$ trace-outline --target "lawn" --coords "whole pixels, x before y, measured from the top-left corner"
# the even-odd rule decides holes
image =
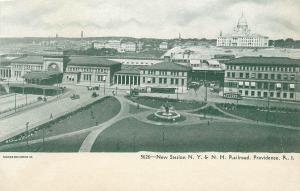
[[[102,123],[108,120],[117,115],[120,110],[121,106],[119,102],[116,98],[112,97],[107,97],[100,100],[84,108],[78,110],[69,115],[60,118],[54,121],[43,125],[39,127],[39,130],[35,131],[31,131],[31,135],[29,140],[33,140],[42,138],[43,134],[42,128],[46,127],[45,133],[45,137],[48,137],[60,134],[76,131],[94,126],[98,123]],[[20,135],[15,138],[18,139],[23,135]],[[26,141],[25,136],[23,136],[23,141]]]
[[[173,126],[159,126],[142,122],[132,118],[127,118],[113,125],[100,134],[92,148],[92,152],[127,152],[144,151],[167,152],[204,152],[208,151],[227,152],[300,152],[300,131],[286,129],[273,127],[269,127],[239,123],[223,122],[211,122],[210,125],[205,124],[197,125],[191,125],[183,127]]]
[[[257,110],[257,107],[252,106],[238,105],[237,109],[229,110],[230,109],[226,110],[222,106],[221,104],[217,104],[218,107],[225,111],[229,113],[256,121],[256,120],[264,122],[268,122],[278,124],[294,126],[300,126],[300,120],[299,115],[300,117],[300,112],[299,110],[289,111],[288,110],[279,112],[275,110],[272,110],[268,115],[268,112],[266,111]]]
[[[146,96],[132,97],[127,96],[127,99],[129,99],[137,103],[154,108],[161,108],[162,106],[163,105],[168,102],[169,103],[177,110],[190,110],[199,108],[205,105],[205,103],[203,102],[194,101],[180,100],[173,99],[167,98],[149,97]]]
[[[135,105],[130,104],[129,107],[129,113],[131,114],[135,114],[141,112],[148,111],[148,109],[139,107],[139,108]]]
[[[44,149],[42,143],[39,143],[33,144],[28,147],[25,145],[12,148],[4,150],[1,150],[1,152],[78,152],[81,145],[84,140],[88,134],[88,132],[77,135],[76,135],[64,138],[56,139],[57,140],[45,141]]]
[[[211,106],[208,106],[208,107],[201,109],[200,109],[195,112],[192,112],[196,114],[209,115],[223,117],[230,117],[226,115],[218,110]]]

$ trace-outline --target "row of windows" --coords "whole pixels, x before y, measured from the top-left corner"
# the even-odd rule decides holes
[[[179,85],[179,79],[175,78],[177,79],[171,78],[170,80],[170,84],[172,85],[176,84],[174,85]],[[158,83],[161,84],[167,84],[167,79],[169,78],[158,78]],[[147,78],[147,83],[156,83],[156,78],[154,77],[150,78]],[[181,85],[183,86],[185,84],[185,80],[183,79],[181,79]],[[141,78],[143,79],[143,83],[146,83],[146,79],[145,77]]]
[[[225,87],[232,87],[245,88],[258,89],[273,90],[282,91],[280,90],[287,91],[294,91],[295,87],[295,84],[281,83],[276,83],[258,82],[225,82]]]
[[[16,69],[23,70],[21,69],[28,70],[42,70],[43,66],[37,65],[13,65],[13,68]]]
[[[282,98],[280,97],[287,99],[287,98],[292,99],[294,99],[294,93],[290,93],[282,92],[284,93],[278,92],[269,92],[269,95],[268,92],[265,92],[257,91],[257,94],[255,94],[255,91],[251,91],[245,90],[246,91],[240,90],[239,91],[239,92],[242,96],[244,92],[245,97],[246,96],[251,96],[262,97],[267,98],[268,96],[272,98]]]
[[[140,62],[136,61],[136,62],[131,61],[131,62],[128,61],[124,62],[126,61],[122,62],[122,64],[133,65],[152,65],[155,63],[151,62]]]
[[[168,75],[175,76],[185,76],[186,74],[186,72],[169,72],[165,71],[149,70],[143,70],[143,74],[159,75],[164,76]]]
[[[227,72],[226,75],[227,78],[243,78],[250,79],[248,78],[257,79],[263,79],[280,80],[295,80],[295,76],[294,74],[290,75],[286,74],[273,74],[263,73],[265,74],[260,73],[243,73]],[[236,75],[237,73],[238,75],[238,76]],[[251,76],[249,75],[251,74]]]
[[[240,66],[232,65],[228,65],[226,66],[227,70],[241,70],[258,71],[273,71],[290,72],[295,72],[296,70],[296,68],[294,67],[283,67],[267,66]]]
[[[85,67],[68,67],[68,71],[75,71],[80,72],[78,71],[85,72],[92,72],[94,69],[96,72],[97,73],[108,73],[109,70],[107,69],[99,68],[101,69],[97,68],[97,69]]]

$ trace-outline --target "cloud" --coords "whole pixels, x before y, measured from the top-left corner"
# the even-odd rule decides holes
[[[299,17],[297,13],[300,8],[300,1],[296,0],[203,0],[154,0],[150,1],[144,0],[80,0],[76,1],[68,0],[30,0],[24,1],[20,0],[4,1],[0,1],[0,36],[53,36],[58,33],[62,36],[79,36],[81,29],[89,36],[128,36],[149,37],[176,38],[178,33],[182,33],[183,37],[215,38],[221,29],[225,32],[230,32],[236,23],[243,10],[251,28],[256,32],[268,35],[272,38],[281,38],[287,35],[293,38],[300,38]]]

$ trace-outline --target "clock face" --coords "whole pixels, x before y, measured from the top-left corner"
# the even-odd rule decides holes
[[[55,63],[51,63],[50,65],[49,63],[48,70],[53,71],[58,71],[59,69],[58,65]]]

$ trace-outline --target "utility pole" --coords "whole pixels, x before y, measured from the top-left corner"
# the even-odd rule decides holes
[[[15,97],[14,101],[15,105],[15,113],[16,111],[16,106],[17,108],[16,103],[16,91],[15,93]]]
[[[26,144],[28,149],[29,145],[29,132],[28,125],[29,127],[29,122],[26,122]]]
[[[205,96],[204,101],[207,102],[207,88],[206,75],[206,69],[205,71],[205,78],[204,82],[205,90]]]
[[[178,99],[178,95],[179,89],[178,84],[179,86],[179,79],[176,80],[178,80],[177,83],[177,101]]]
[[[43,140],[42,138],[43,142],[42,140],[43,145],[42,143],[43,147],[43,151],[45,151],[45,127],[43,127]]]
[[[267,114],[266,118],[267,122],[269,119],[270,105],[270,80],[267,82],[269,82],[268,85],[268,93],[267,106]]]

